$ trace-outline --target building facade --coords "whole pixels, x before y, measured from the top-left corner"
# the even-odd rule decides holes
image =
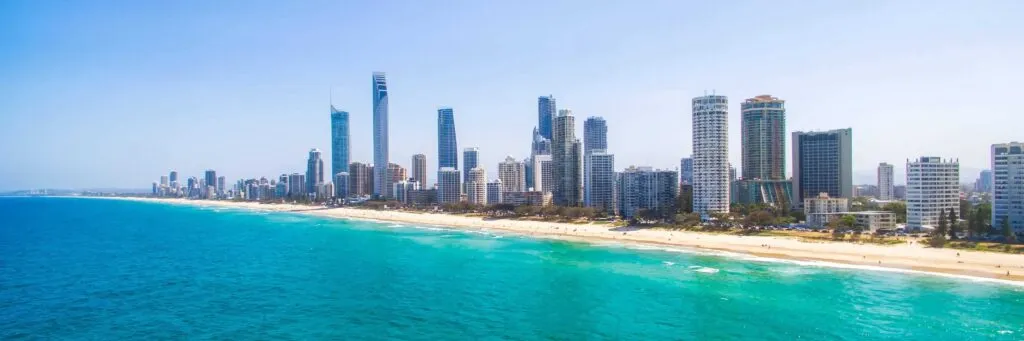
[[[845,213],[850,211],[849,199],[845,198],[836,198],[830,197],[827,193],[821,192],[818,196],[814,197],[805,198],[803,206],[804,211],[808,225],[815,227],[825,227],[831,219],[835,218],[837,213]]]
[[[878,199],[887,201],[895,199],[894,169],[893,165],[884,162],[879,164],[877,171],[877,177]]]
[[[630,219],[636,216],[640,210],[646,210],[654,212],[659,216],[665,218],[670,217],[675,214],[675,207],[679,191],[678,175],[677,171],[655,170],[649,167],[629,167],[617,175],[617,185],[619,213],[623,218]]]
[[[349,182],[349,190],[351,196],[366,196],[372,194],[372,177],[371,166],[365,164],[360,162],[352,162],[349,166],[350,171]]]
[[[604,150],[593,150],[587,159],[586,168],[589,169],[587,185],[589,188],[589,200],[587,205],[610,215],[617,215],[618,207],[616,200],[616,177],[614,168],[615,160],[614,155],[606,153]]]
[[[350,176],[348,172],[342,172],[335,174],[334,180],[335,188],[335,196],[338,198],[347,198],[350,194]]]
[[[983,170],[979,173],[979,177],[976,183],[976,191],[986,193],[993,193],[993,174],[992,170]]]
[[[951,209],[958,217],[960,205],[959,164],[956,160],[944,160],[938,157],[921,157],[914,160],[908,160],[906,174],[907,228],[913,230],[931,229],[938,226],[940,213],[948,214]]]
[[[374,179],[372,196],[380,197],[385,196],[391,188],[387,172],[387,166],[389,163],[389,150],[388,93],[385,73],[381,72],[373,72],[373,132],[374,154],[374,164],[378,166],[374,168],[373,178]]]
[[[728,152],[728,101],[726,96],[708,95],[692,99],[693,155],[693,212],[699,213],[705,220],[710,218],[713,213],[728,213],[730,206],[730,190]]]
[[[553,204],[560,206],[581,206],[583,202],[581,144],[575,136],[575,121],[571,110],[560,110],[553,121],[552,134],[552,160],[554,184],[553,193]]]
[[[455,126],[453,109],[445,107],[438,110],[438,168],[449,168],[458,169],[458,162],[457,139]]]
[[[583,153],[583,182],[584,180],[583,189],[584,190],[583,201],[584,205],[591,206],[591,193],[590,189],[592,188],[588,157],[596,151],[606,152],[607,148],[607,122],[601,117],[593,116],[588,118],[584,122]]]
[[[785,180],[785,133],[786,129],[785,108],[785,101],[769,95],[762,95],[745,100],[741,105],[741,149],[742,161],[741,165],[742,177],[745,180],[759,179],[764,180]]]
[[[540,135],[549,141],[552,140],[552,122],[557,112],[557,107],[555,98],[551,95],[546,96],[542,96],[538,98],[538,126]]]
[[[307,160],[306,181],[306,193],[318,193],[317,190],[318,186],[324,183],[322,154],[319,149],[315,148],[311,149]]]
[[[487,205],[487,182],[486,173],[484,169],[480,167],[475,167],[469,171],[469,180],[466,185],[467,191],[467,198],[470,203],[478,205]]]
[[[552,155],[535,155],[532,159],[532,170],[534,181],[532,191],[549,192],[553,192],[554,187],[554,172],[552,164]]]
[[[682,158],[680,162],[680,180],[681,184],[692,185],[693,181],[693,157],[688,157],[686,158]]]
[[[475,147],[469,147],[464,149],[463,154],[463,182],[468,184],[471,170],[479,166],[479,149]]]
[[[416,154],[412,156],[411,165],[412,176],[411,177],[412,180],[418,182],[421,186],[426,186],[427,182],[426,161],[426,156],[423,154]]]
[[[501,186],[500,191],[505,192],[519,192],[526,191],[525,176],[526,178],[526,168],[524,163],[518,161],[511,156],[507,156],[503,162],[499,163],[498,170],[498,178],[500,181]]]
[[[852,129],[847,128],[822,132],[793,132],[792,136],[793,148],[793,185],[794,203],[803,203],[803,198],[814,197],[821,193],[827,193],[830,197],[849,198],[853,197],[852,164]]]
[[[1000,230],[1005,219],[1012,230],[1018,234],[1024,233],[1024,143],[1010,142],[1011,143],[995,144],[991,146],[992,192],[992,212],[991,221],[996,230]]]
[[[502,181],[499,179],[494,180],[494,181],[487,183],[486,194],[487,192],[487,204],[492,205],[499,204],[503,202],[502,196],[503,190]]]
[[[535,206],[547,206],[552,204],[552,192],[526,191],[528,192],[512,192],[502,193],[503,197],[504,203],[510,204],[518,206],[524,205]]]
[[[330,176],[334,176],[341,172],[348,172],[350,149],[349,113],[345,111],[339,111],[332,105],[330,106],[331,118],[331,171]],[[335,186],[336,191],[342,186]]]
[[[438,170],[437,199],[438,204],[456,203],[460,201],[461,197],[461,175],[458,170],[452,167],[444,167]]]

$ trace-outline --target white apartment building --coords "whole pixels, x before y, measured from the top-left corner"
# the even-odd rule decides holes
[[[880,200],[887,201],[895,199],[894,190],[894,169],[893,165],[884,162],[879,164],[877,171],[877,176],[878,198]]]
[[[498,170],[498,178],[500,181],[502,186],[500,190],[503,192],[521,192],[526,190],[525,182],[526,172],[526,166],[511,156],[507,156],[504,161],[499,163]]]
[[[808,225],[815,227],[823,227],[827,225],[829,221],[835,217],[837,213],[844,213],[849,211],[849,199],[845,198],[832,198],[826,193],[820,193],[817,197],[804,199],[804,211]]]
[[[533,171],[534,186],[533,191],[542,192],[552,192],[554,187],[554,183],[552,163],[552,157],[549,153],[548,155],[534,155],[532,159],[533,165],[532,169]]]
[[[707,95],[692,99],[693,153],[693,212],[700,213],[703,219],[708,219],[712,213],[728,213],[730,206],[730,187],[728,149],[728,101],[726,96]]]
[[[938,157],[921,157],[915,160],[907,160],[907,187],[906,191],[907,211],[907,229],[912,230],[931,229],[938,226],[939,215],[942,211],[948,216],[951,209],[959,216],[960,187],[959,182],[959,163],[954,159],[944,160]]]
[[[1000,230],[1004,219],[1008,221],[1011,228],[1018,234],[1024,233],[1024,143],[1010,142],[1011,143],[996,144],[992,145],[992,187],[993,199],[991,223]]]
[[[439,204],[456,203],[461,200],[461,174],[455,167],[442,167],[438,170],[437,201]]]
[[[480,167],[475,167],[469,171],[469,178],[466,186],[467,190],[467,198],[470,203],[478,205],[487,205],[487,186],[486,173],[484,169]]]

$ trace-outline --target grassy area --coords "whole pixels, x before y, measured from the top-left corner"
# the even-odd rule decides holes
[[[1016,254],[1024,254],[1024,244],[1009,244],[986,242],[958,241],[948,241],[944,246],[948,248],[971,250],[992,252],[996,252]]]

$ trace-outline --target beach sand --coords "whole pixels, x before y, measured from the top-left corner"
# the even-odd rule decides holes
[[[362,219],[474,229],[491,229],[538,237],[591,242],[613,241],[725,251],[777,259],[824,262],[858,266],[873,267],[995,279],[1024,283],[1024,255],[964,250],[931,248],[916,242],[891,245],[863,244],[844,242],[810,242],[787,237],[746,236],[652,229],[616,228],[601,225],[579,224],[502,219],[486,219],[477,217],[443,214],[396,211],[382,211],[352,208],[331,208],[286,204],[264,204],[244,202],[144,198],[119,198],[131,200],[180,204],[211,207],[223,207],[282,212],[291,212],[324,217]]]

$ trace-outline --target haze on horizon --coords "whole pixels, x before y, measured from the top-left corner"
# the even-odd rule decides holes
[[[304,171],[308,149],[320,148],[330,165],[329,102],[351,113],[351,160],[372,163],[371,112],[371,72],[386,71],[390,95],[390,160],[409,168],[411,154],[426,153],[431,182],[436,179],[437,107],[454,107],[459,147],[480,147],[481,163],[493,178],[498,162],[508,154],[520,159],[529,154],[531,132],[537,121],[537,96],[554,94],[560,108],[575,111],[579,136],[586,116],[602,116],[607,120],[609,152],[616,154],[616,169],[639,165],[673,169],[692,151],[690,98],[712,92],[730,97],[730,158],[740,168],[739,102],[766,93],[786,100],[788,132],[853,128],[855,184],[873,183],[878,162],[895,164],[897,183],[903,183],[905,159],[928,155],[960,159],[962,180],[971,181],[989,165],[990,144],[1023,140],[1024,115],[1017,102],[1024,73],[1024,1],[851,1],[847,2],[739,1],[726,4],[662,0],[601,3],[578,1],[451,2],[379,1],[228,2],[38,1],[0,1],[0,191],[33,188],[145,188],[172,169],[188,178],[211,168],[233,180]],[[787,175],[791,175],[790,141],[787,133]]]

